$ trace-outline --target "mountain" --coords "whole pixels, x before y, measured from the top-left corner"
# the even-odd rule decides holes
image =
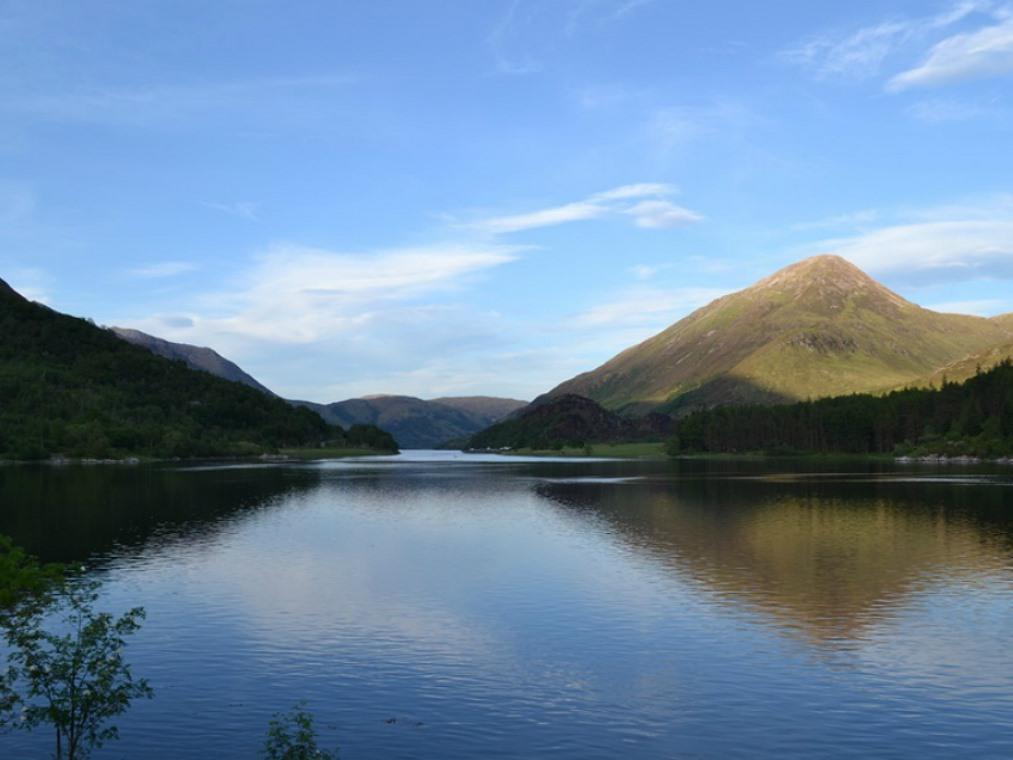
[[[381,395],[328,404],[300,401],[289,401],[294,405],[307,408],[317,413],[329,424],[348,428],[359,425],[374,425],[390,432],[400,444],[408,448],[434,448],[452,440],[465,439],[527,404],[519,400],[486,396],[448,397],[427,401],[413,397]],[[133,329],[112,328],[112,332],[121,338],[163,357],[184,362],[189,366],[232,381],[242,383],[269,395],[274,394],[235,364],[211,349],[171,342]]]
[[[472,396],[468,397],[446,397],[431,399],[432,403],[448,406],[473,416],[478,423],[484,428],[506,417],[512,413],[526,406],[528,402],[515,399],[484,396]]]
[[[1013,312],[1005,314],[999,315],[991,318],[991,321],[999,326],[1007,332],[1013,337]]]
[[[194,369],[201,370],[225,379],[247,385],[269,395],[274,394],[235,364],[209,348],[171,342],[133,329],[112,327],[111,331],[119,337],[129,342],[142,347],[167,359],[182,361]]]
[[[719,298],[653,337],[625,351],[598,368],[563,383],[546,395],[576,394],[590,397],[608,408],[631,416],[653,410],[680,415],[695,408],[746,403],[785,403],[802,399],[887,390],[919,379],[952,362],[1009,341],[1001,320],[932,312],[903,299],[842,258],[826,254],[807,259],[779,271],[744,290]]]
[[[544,398],[533,403],[521,411],[473,436],[468,443],[468,448],[477,449],[525,448],[538,449],[551,449],[564,445],[579,446],[589,443],[622,442],[641,440],[662,440],[671,435],[674,428],[673,419],[655,412],[633,420],[609,411],[590,399],[571,394],[561,396]]]
[[[347,432],[327,425],[319,416],[239,383],[231,382],[165,359],[83,319],[68,316],[27,300],[0,279],[0,459],[37,459],[56,454],[85,457],[156,456],[206,456],[261,453],[291,446],[347,445],[374,442],[393,448],[392,438],[372,429]]]
[[[445,398],[430,401],[408,396],[385,395],[354,399],[324,405],[300,401],[291,402],[316,411],[327,422],[344,426],[356,424],[376,425],[390,432],[403,448],[435,448],[453,440],[466,439],[515,410],[524,406],[526,402],[490,397]]]

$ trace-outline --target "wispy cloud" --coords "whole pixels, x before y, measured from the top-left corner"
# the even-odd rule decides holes
[[[259,212],[260,208],[260,204],[249,201],[239,201],[228,203],[219,203],[207,202],[202,205],[208,208],[214,210],[249,221],[259,221],[260,217]]]
[[[654,109],[645,119],[643,129],[644,137],[658,158],[662,160],[687,153],[689,148],[705,140],[717,143],[734,143],[738,151],[742,152],[756,140],[757,131],[768,125],[765,118],[741,101],[717,98],[709,102],[691,106],[665,106]]]
[[[870,272],[921,283],[946,282],[983,278],[1013,279],[1013,200],[1001,197],[992,201],[974,205],[957,205],[925,210],[916,214],[909,214],[906,220],[868,230],[852,236],[824,240],[809,246],[809,252],[821,251],[837,253]]]
[[[470,229],[489,235],[500,235],[568,223],[589,220],[609,216],[624,216],[631,219],[636,226],[646,228],[667,228],[686,225],[702,220],[702,216],[695,212],[675,204],[666,199],[676,191],[669,185],[654,183],[643,183],[623,186],[592,195],[583,200],[514,215],[487,218],[465,225]]]
[[[926,59],[918,66],[903,72],[891,78],[886,86],[889,91],[895,92],[907,89],[940,86],[964,80],[1013,74],[1013,14],[994,24],[972,32],[957,34],[940,41],[930,50]]]
[[[937,14],[917,18],[899,17],[889,19],[851,31],[826,33],[811,38],[781,53],[781,59],[804,68],[820,79],[843,79],[860,80],[878,75],[887,59],[903,47],[962,21],[975,13],[986,12],[994,6],[992,0],[960,0]]]
[[[354,330],[393,303],[401,302],[456,285],[464,276],[512,261],[518,248],[503,246],[468,246],[452,245],[390,250],[364,254],[350,254],[283,243],[258,256],[234,288],[204,294],[192,313],[171,315],[175,321],[156,320],[177,337],[200,335],[208,343],[214,339],[267,341],[283,344],[313,342]]]
[[[129,270],[128,274],[133,277],[144,279],[159,279],[173,277],[178,275],[196,270],[197,266],[195,263],[186,261],[163,261],[139,267]]]
[[[799,46],[783,52],[782,59],[804,67],[818,78],[837,78],[860,79],[877,74],[885,59],[901,44],[909,38],[913,32],[912,22],[893,21],[867,27],[843,36],[825,35],[810,39]]]
[[[513,0],[504,14],[489,33],[486,42],[493,56],[497,72],[509,75],[524,75],[536,73],[541,70],[542,64],[530,51],[529,45],[523,40],[523,29],[532,22],[535,11],[520,0]]]
[[[656,0],[559,0],[549,3],[538,0],[513,0],[486,37],[486,43],[492,54],[497,72],[506,75],[530,75],[542,71],[558,44],[558,38],[576,36],[587,29],[599,29],[625,20],[641,9],[651,4]]]

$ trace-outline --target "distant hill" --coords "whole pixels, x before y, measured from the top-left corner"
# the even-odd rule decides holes
[[[967,356],[1008,342],[1007,320],[937,313],[910,303],[838,256],[817,256],[787,267],[744,290],[716,300],[644,342],[625,351],[598,368],[558,385],[547,396],[574,394],[590,397],[608,408],[631,416],[653,410],[680,415],[697,408],[728,404],[774,403],[863,392],[883,391],[915,381]]]
[[[124,340],[147,349],[165,358],[182,361],[192,368],[204,371],[231,381],[242,383],[270,395],[274,395],[271,391],[239,367],[210,348],[172,342],[133,329],[112,327],[111,331]]]
[[[390,432],[402,448],[435,448],[454,440],[465,439],[519,408],[524,406],[526,402],[490,397],[445,398],[429,401],[413,397],[391,395],[354,399],[328,404],[299,401],[291,402],[316,411],[326,421],[337,425],[372,424]]]
[[[565,446],[580,446],[591,443],[622,442],[642,440],[660,441],[671,435],[674,425],[670,417],[653,413],[637,419],[628,419],[605,409],[591,399],[571,394],[541,399],[508,418],[474,435],[466,447],[474,449],[495,449],[510,448],[551,449]]]
[[[83,319],[68,316],[27,300],[0,280],[0,458],[36,459],[58,454],[83,457],[157,456],[207,456],[262,453],[282,447],[315,447],[326,441],[336,446],[372,442],[393,449],[393,440],[374,429],[347,432],[328,425],[318,416],[248,386],[194,370],[181,361],[167,360]]]
[[[484,396],[472,396],[468,397],[446,397],[431,399],[432,403],[448,406],[473,416],[477,423],[481,423],[483,428],[496,422],[506,417],[517,410],[527,406],[528,402],[515,399]]]

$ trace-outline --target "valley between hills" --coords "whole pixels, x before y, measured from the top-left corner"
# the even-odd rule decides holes
[[[488,396],[424,398],[379,395],[327,403],[282,399],[214,349],[170,342],[129,328],[102,328],[26,300],[5,284],[0,287],[2,435],[1,458],[261,455],[287,450],[390,453],[399,447],[552,450],[606,444],[666,443],[670,453],[767,451],[874,453],[932,451],[959,454],[993,454],[1013,450],[1012,385],[1004,385],[1013,351],[1013,314],[987,318],[930,311],[902,298],[841,257],[824,254],[795,263],[743,290],[718,299],[598,367],[563,382],[531,402]],[[889,431],[876,419],[904,418]],[[835,437],[830,430],[848,429],[850,438]],[[750,425],[766,438],[744,432]]]

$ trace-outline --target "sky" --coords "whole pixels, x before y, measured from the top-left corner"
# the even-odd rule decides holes
[[[1013,3],[996,0],[838,2],[824,1],[550,0],[275,2],[244,0],[79,3],[0,0],[0,277],[31,298],[103,325],[134,327],[170,340],[212,346],[283,396],[325,402],[368,394],[535,396],[664,328],[709,301],[808,255],[837,252],[911,300],[931,308],[989,316],[1013,308]]]

